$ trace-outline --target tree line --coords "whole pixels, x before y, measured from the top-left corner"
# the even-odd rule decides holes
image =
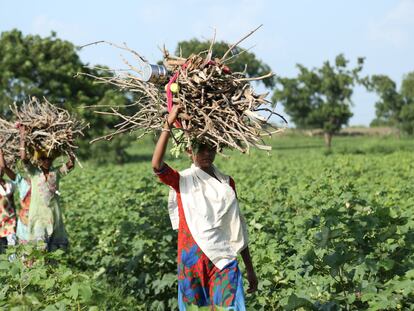
[[[109,153],[107,149],[108,145],[100,143],[89,145],[90,138],[105,135],[117,122],[113,117],[95,114],[92,109],[85,109],[86,106],[105,105],[114,101],[124,110],[133,109],[130,105],[134,100],[136,95],[119,92],[116,88],[102,84],[98,84],[83,76],[75,77],[78,72],[84,72],[97,76],[108,75],[108,71],[98,69],[106,66],[90,67],[80,59],[77,48],[73,43],[60,39],[53,31],[47,38],[36,35],[23,35],[21,31],[15,29],[1,33],[0,39],[0,111],[2,116],[8,117],[10,104],[22,102],[30,96],[46,97],[53,103],[66,109],[84,119],[91,125],[80,145],[80,155],[86,158],[93,153],[95,160],[124,162],[128,156],[125,150],[133,140],[133,136],[124,136],[113,139]],[[361,76],[365,58],[358,58],[354,67],[350,69],[349,62],[341,53],[333,62],[325,61],[320,68],[308,68],[298,63],[298,75],[292,78],[277,76],[262,81],[263,85],[273,92],[272,105],[282,104],[285,111],[297,128],[309,129],[314,128],[323,129],[327,145],[331,144],[332,136],[348,123],[352,115],[352,96],[355,85],[360,84],[379,96],[376,104],[376,118],[372,121],[371,126],[389,126],[396,127],[408,134],[414,134],[414,71],[405,75],[399,89],[394,81],[386,75]],[[249,77],[257,76],[271,71],[271,67],[258,58],[254,53],[237,48],[233,50],[234,57],[228,65],[234,71],[245,71]],[[194,39],[187,41],[178,42],[175,53],[184,57],[208,49],[210,42]],[[219,55],[228,49],[228,42],[217,42],[213,50]]]

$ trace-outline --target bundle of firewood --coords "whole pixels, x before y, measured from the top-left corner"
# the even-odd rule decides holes
[[[6,162],[10,167],[14,167],[16,158],[15,155],[17,155],[19,151],[19,141],[18,136],[15,132],[10,130],[14,126],[9,122],[0,118],[0,149],[2,149],[4,157]]]
[[[179,66],[173,71],[178,72],[176,88],[178,88],[174,101],[182,105],[184,116],[180,122],[184,131],[190,139],[198,140],[211,144],[219,149],[222,145],[234,148],[246,153],[251,145],[263,149],[270,149],[262,144],[261,139],[262,135],[268,135],[280,129],[271,130],[267,125],[268,118],[275,113],[262,105],[267,105],[266,94],[256,94],[250,84],[251,78],[246,78],[244,73],[232,73],[220,58],[211,60],[208,52],[205,58],[203,54],[193,55],[184,61],[183,65]],[[269,112],[267,118],[259,114],[259,111]],[[272,74],[260,77],[260,79],[268,77]]]
[[[41,152],[50,157],[55,157],[66,154],[73,154],[74,150],[78,148],[75,144],[75,140],[78,136],[82,135],[86,125],[72,116],[67,110],[54,106],[44,98],[42,101],[33,96],[29,101],[17,106],[15,103],[11,108],[13,115],[13,122],[0,119],[0,146],[4,144],[3,149],[8,161],[14,162],[19,156],[20,139],[19,132],[19,127],[24,127],[27,152],[31,160],[34,161],[33,155],[36,151]]]
[[[135,103],[138,109],[134,115],[125,115],[119,112],[119,107],[113,106],[104,111],[100,110],[96,113],[118,116],[121,121],[113,133],[96,139],[110,139],[118,134],[135,131],[141,132],[139,137],[161,129],[165,121],[165,116],[174,104],[180,104],[182,108],[182,113],[174,126],[175,130],[173,136],[177,145],[188,145],[194,141],[205,143],[215,146],[219,150],[223,147],[231,147],[243,152],[248,152],[251,145],[267,151],[271,148],[263,143],[262,137],[270,135],[281,130],[268,122],[271,116],[276,115],[286,122],[283,117],[268,108],[270,103],[266,98],[267,94],[256,94],[249,81],[256,81],[271,77],[272,73],[256,78],[248,78],[245,72],[233,72],[225,65],[229,58],[238,57],[230,53],[239,42],[229,47],[228,51],[220,58],[212,58],[214,42],[213,39],[209,50],[186,58],[172,56],[164,49],[164,65],[170,74],[167,79],[150,82],[142,80],[142,71],[125,60],[130,72],[114,71],[106,77],[91,76],[97,81],[118,86],[122,90],[138,94]],[[143,58],[137,53],[125,46],[121,48],[131,53],[142,63]]]

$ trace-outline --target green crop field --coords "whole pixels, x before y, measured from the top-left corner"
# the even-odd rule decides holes
[[[246,296],[248,310],[392,310],[414,310],[414,141],[409,139],[350,137],[334,138],[332,152],[326,152],[321,138],[307,138],[295,135],[272,139],[274,150],[269,154],[255,150],[251,155],[241,155],[231,151],[228,158],[217,157],[216,165],[235,179],[242,210],[249,226],[250,244],[254,264],[260,281],[259,290],[256,294]],[[78,168],[62,181],[61,188],[66,227],[72,243],[69,254],[58,252],[44,256],[39,250],[19,247],[16,251],[18,257],[24,256],[26,265],[20,260],[8,261],[4,254],[0,262],[0,309],[25,310],[176,310],[176,235],[170,226],[166,205],[168,188],[158,182],[151,172],[151,141],[134,144],[132,162],[121,166],[97,166],[86,162],[83,169]],[[169,164],[179,169],[187,168],[189,160],[184,157],[180,159],[168,159]],[[34,261],[31,267],[26,263],[30,260]]]

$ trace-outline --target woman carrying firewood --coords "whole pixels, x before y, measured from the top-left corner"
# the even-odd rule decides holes
[[[196,307],[203,310],[217,309],[224,310],[245,310],[244,297],[241,272],[238,265],[237,256],[240,252],[245,265],[249,284],[248,293],[256,291],[258,283],[249,252],[246,227],[244,220],[240,212],[233,179],[221,173],[213,164],[215,158],[216,150],[207,144],[194,145],[190,151],[193,164],[190,168],[182,172],[178,172],[168,166],[163,160],[170,134],[170,126],[176,121],[180,108],[176,104],[168,115],[167,122],[163,128],[153,154],[152,166],[159,179],[174,190],[175,199],[170,195],[169,205],[171,221],[174,229],[178,229],[178,292],[179,310],[185,310]]]
[[[4,171],[11,181],[12,185],[14,185],[14,189],[18,191],[20,199],[20,208],[18,212],[16,231],[17,240],[19,244],[26,244],[28,240],[28,214],[30,202],[30,193],[31,195],[30,186],[30,180],[23,178],[20,174],[16,174],[6,163],[2,149],[0,149],[0,170]]]
[[[20,137],[20,156],[26,168],[31,185],[30,205],[28,215],[28,242],[43,242],[45,247],[49,252],[58,249],[67,249],[69,244],[67,235],[63,221],[59,201],[59,183],[60,177],[67,174],[74,166],[74,158],[72,155],[68,162],[59,169],[52,168],[52,166],[55,156],[43,150],[35,150],[34,155],[34,159],[38,165],[33,165],[27,158],[25,140],[25,126],[19,125]]]
[[[4,159],[2,150],[0,148],[0,253],[4,250],[6,246],[16,245],[16,236],[15,232],[16,226],[16,215],[13,200],[14,186],[11,182],[7,181],[3,178],[5,172],[8,173],[8,169]]]

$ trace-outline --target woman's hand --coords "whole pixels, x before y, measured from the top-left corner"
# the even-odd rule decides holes
[[[247,279],[249,283],[249,286],[247,290],[248,293],[252,293],[256,291],[257,291],[258,285],[258,280],[256,275],[254,271],[254,270],[249,271],[248,269],[247,274]]]
[[[69,157],[68,160],[59,170],[62,175],[66,175],[74,168],[75,164],[75,155],[72,153],[71,153],[67,156]]]
[[[68,169],[68,170],[72,170],[74,168],[75,164],[75,156],[72,152],[71,154],[70,152],[68,162],[67,161],[66,165]]]
[[[181,111],[182,107],[181,105],[174,105],[168,116],[167,121],[168,125],[170,126],[177,120],[178,116]]]
[[[249,287],[247,291],[248,293],[252,293],[256,291],[258,286],[258,280],[254,270],[250,254],[249,247],[247,246],[241,251],[241,255],[243,259],[246,269],[247,275],[247,279],[249,283]]]
[[[15,125],[16,128],[19,129],[20,136],[24,136],[26,133],[26,129],[24,125],[18,122],[16,122]]]

